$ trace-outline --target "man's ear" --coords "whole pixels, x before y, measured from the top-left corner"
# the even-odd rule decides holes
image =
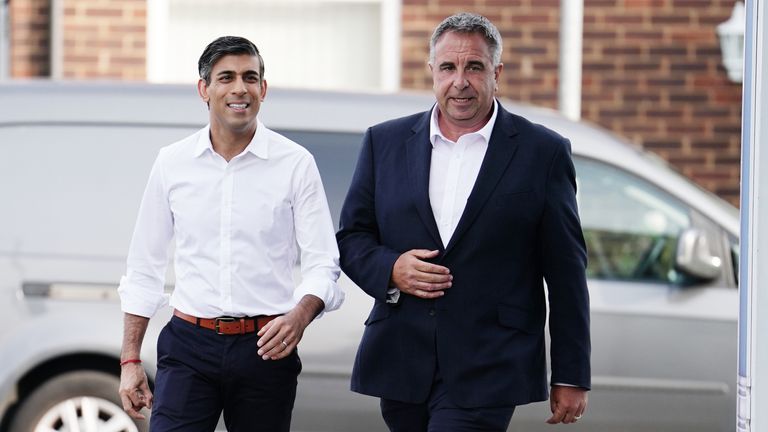
[[[261,89],[259,97],[260,102],[263,102],[266,96],[267,92],[267,81],[263,79],[261,81]]]
[[[208,94],[207,87],[205,80],[201,78],[198,82],[197,86],[199,95],[204,102],[208,103],[210,98]]]
[[[494,69],[494,74],[496,83],[498,84],[499,78],[502,72],[503,68],[503,63],[499,63]]]

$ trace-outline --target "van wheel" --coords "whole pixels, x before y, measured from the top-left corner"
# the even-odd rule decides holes
[[[117,432],[148,432],[148,424],[146,420],[134,420],[122,408],[118,393],[119,379],[107,373],[90,371],[80,371],[63,374],[46,382],[38,388],[23,401],[11,424],[10,432],[48,432],[52,431],[69,432],[77,431],[86,432],[112,431]]]

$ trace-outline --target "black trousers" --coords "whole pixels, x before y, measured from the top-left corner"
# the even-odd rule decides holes
[[[381,399],[380,405],[383,418],[391,432],[506,432],[516,406],[468,408],[462,408],[454,404],[450,398],[439,371],[437,369],[428,400],[422,403],[410,403],[386,399]]]
[[[174,316],[161,332],[158,341],[158,370],[155,382],[154,397],[150,426],[152,432],[182,431],[189,432],[213,432],[222,412],[228,432],[289,432],[298,376],[301,370],[301,362],[296,352],[281,360],[262,360],[257,353],[258,336],[254,333],[239,335],[219,335],[212,331],[198,327]]]

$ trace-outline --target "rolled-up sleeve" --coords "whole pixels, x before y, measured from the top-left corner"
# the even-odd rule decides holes
[[[165,278],[169,254],[169,244],[173,235],[173,219],[163,178],[163,152],[161,151],[153,165],[140,207],[128,254],[126,273],[121,279],[118,291],[121,301],[121,308],[123,312],[150,318],[162,307],[168,303],[169,296],[164,292]]]
[[[338,283],[340,272],[338,247],[335,239],[333,225],[326,197],[318,169],[311,155],[307,155],[298,167],[295,178],[295,192],[293,205],[295,234],[300,251],[301,274],[302,280],[293,293],[297,302],[308,293],[321,299],[325,305],[324,311],[328,312],[339,308],[344,300],[344,293]]]

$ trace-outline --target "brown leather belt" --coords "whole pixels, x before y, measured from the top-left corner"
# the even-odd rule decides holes
[[[280,315],[249,317],[231,317],[203,318],[199,318],[174,309],[173,315],[198,326],[207,329],[212,330],[221,335],[233,335],[250,333],[259,331],[268,323]]]

